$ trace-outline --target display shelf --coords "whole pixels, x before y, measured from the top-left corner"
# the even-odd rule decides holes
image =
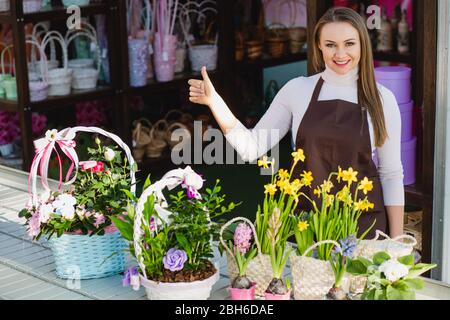
[[[261,69],[269,67],[273,67],[281,65],[300,61],[307,60],[307,51],[303,51],[298,53],[292,54],[287,54],[283,56],[278,58],[274,58],[267,54],[263,52],[263,56],[260,58],[252,60],[246,59],[236,62],[237,68],[250,69]]]
[[[94,89],[76,90],[72,90],[71,94],[64,96],[58,96],[50,97],[45,100],[37,102],[31,102],[32,110],[35,111],[53,109],[71,105],[75,103],[92,100],[107,98],[112,97],[115,93],[111,87],[107,86],[101,86]]]
[[[396,52],[386,52],[374,51],[374,60],[403,63],[412,64],[413,64],[413,55],[410,53],[403,54]]]
[[[0,12],[0,23],[8,24],[12,23],[13,20],[14,22],[14,18],[9,11],[4,11],[6,12]]]
[[[130,87],[125,91],[133,95],[139,95],[158,92],[177,90],[184,85],[188,88],[187,81],[192,78],[201,79],[201,73],[189,71],[184,72],[175,74],[175,76],[173,80],[165,82],[159,82],[154,78],[150,79],[148,84],[144,86],[140,87]],[[212,71],[208,71],[208,75],[210,76],[213,81],[219,76],[219,70],[214,70]]]
[[[18,105],[16,100],[10,100],[2,98],[0,98],[0,111],[11,111],[9,112],[17,111],[18,109]]]

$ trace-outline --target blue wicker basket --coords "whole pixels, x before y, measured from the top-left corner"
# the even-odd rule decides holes
[[[54,256],[57,276],[64,279],[89,279],[107,277],[124,271],[125,267],[125,257],[124,250],[127,246],[125,241],[121,236],[119,232],[114,232],[102,236],[76,235],[65,234],[60,237],[54,236],[48,240],[49,245],[52,250]]]

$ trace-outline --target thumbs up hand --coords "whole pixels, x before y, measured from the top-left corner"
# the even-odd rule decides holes
[[[201,70],[202,80],[192,79],[188,80],[190,95],[189,100],[194,103],[206,105],[211,107],[213,102],[214,96],[217,94],[213,85],[208,75],[205,67],[203,66]]]

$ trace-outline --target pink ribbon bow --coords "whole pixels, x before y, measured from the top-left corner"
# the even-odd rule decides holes
[[[46,131],[45,137],[34,141],[35,149],[36,153],[31,166],[28,182],[30,189],[30,181],[31,183],[32,189],[29,194],[33,196],[33,203],[37,196],[36,187],[36,183],[38,168],[41,176],[41,181],[42,185],[46,191],[50,191],[48,180],[48,170],[51,154],[55,151],[58,159],[59,167],[59,176],[58,191],[60,191],[62,183],[62,168],[61,159],[56,147],[57,144],[63,153],[68,157],[71,163],[66,175],[66,184],[70,184],[74,182],[76,178],[76,174],[78,170],[78,157],[75,148],[76,144],[74,140],[76,134],[69,128],[59,132],[55,129]],[[75,168],[75,175],[69,182],[69,179]]]

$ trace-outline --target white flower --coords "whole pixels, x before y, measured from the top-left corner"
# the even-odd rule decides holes
[[[62,216],[64,218],[67,220],[72,220],[75,216],[75,210],[73,206],[65,206],[57,210],[59,211],[59,212]]]
[[[47,140],[51,141],[55,141],[57,137],[58,133],[59,132],[55,129],[51,129],[53,130],[47,130],[45,136]]]
[[[39,222],[42,223],[46,223],[50,220],[50,216],[53,212],[54,214],[54,209],[52,205],[50,204],[44,204],[40,206],[39,211]]]
[[[69,194],[60,194],[53,203],[53,207],[56,209],[57,209],[68,206],[72,206],[72,207],[76,205],[76,198]]]
[[[203,181],[202,177],[195,172],[189,167],[186,167],[184,175],[184,182],[183,187],[192,187],[196,190],[197,190],[201,189],[203,185]]]
[[[109,148],[106,148],[104,154],[105,159],[108,161],[112,161],[114,159],[115,155],[115,151]]]
[[[76,213],[78,216],[78,217],[82,219],[86,214],[86,210],[85,210],[84,206],[78,206],[76,209]]]
[[[384,262],[380,265],[379,270],[380,271],[385,274],[386,279],[392,282],[394,282],[402,278],[408,274],[409,272],[408,267],[399,262],[395,259],[391,259]]]
[[[39,197],[41,202],[46,203],[50,200],[51,196],[51,192],[50,191],[46,191],[42,193]]]

